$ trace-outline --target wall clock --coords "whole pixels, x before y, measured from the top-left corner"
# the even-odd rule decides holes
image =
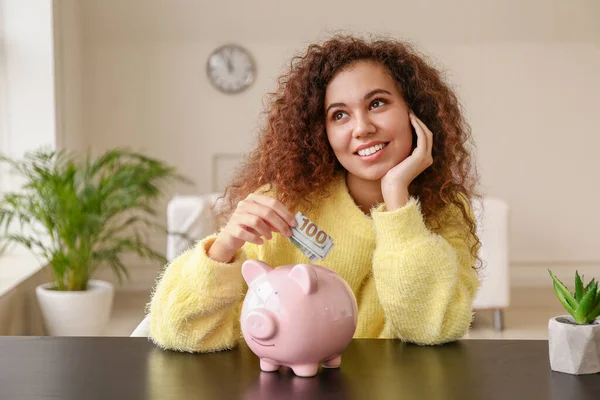
[[[225,93],[238,93],[246,89],[254,82],[256,74],[256,68],[254,60],[248,51],[239,45],[231,44],[227,44],[216,49],[210,54],[207,64],[207,74],[212,85],[219,90]]]

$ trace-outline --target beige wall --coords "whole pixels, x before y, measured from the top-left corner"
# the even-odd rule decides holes
[[[72,126],[81,126],[80,134],[69,133],[67,142],[100,150],[114,146],[131,146],[172,162],[197,183],[196,188],[174,188],[181,192],[207,192],[212,190],[212,155],[219,153],[244,153],[255,135],[264,93],[274,88],[275,79],[289,58],[308,43],[335,31],[386,33],[411,40],[433,57],[447,72],[465,106],[478,147],[478,161],[485,193],[507,199],[511,208],[511,254],[513,283],[548,283],[545,267],[562,268],[570,276],[570,267],[600,275],[600,213],[596,205],[600,191],[595,183],[600,161],[596,154],[600,144],[600,114],[596,110],[600,103],[600,2],[589,0],[442,1],[434,0],[417,2],[385,0],[374,3],[306,0],[302,2],[270,1],[196,1],[86,0],[78,3],[57,1],[71,10],[61,31],[65,38],[61,57],[70,59],[76,88],[64,93],[63,103],[68,105]],[[223,95],[214,90],[206,78],[205,65],[209,52],[225,42],[237,42],[250,50],[258,64],[258,79],[248,91],[236,96]],[[81,31],[81,41],[70,37]],[[72,74],[63,73],[65,83]]]
[[[54,30],[56,39],[54,44],[56,77],[55,89],[57,101],[57,146],[77,150],[82,150],[86,147],[82,124],[83,114],[83,84],[82,80],[83,46],[82,24],[79,0],[54,0],[53,14]]]

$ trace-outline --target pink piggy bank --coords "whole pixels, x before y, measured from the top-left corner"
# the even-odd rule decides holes
[[[320,266],[306,264],[288,265],[272,268],[266,263],[255,260],[247,260],[242,267],[242,274],[249,287],[241,312],[241,329],[245,340],[250,348],[260,359],[260,368],[264,371],[276,371],[282,366],[290,366],[296,375],[304,377],[316,375],[320,363],[325,367],[336,368],[341,364],[341,354],[351,341],[357,326],[357,303],[351,288],[342,278],[332,271]]]

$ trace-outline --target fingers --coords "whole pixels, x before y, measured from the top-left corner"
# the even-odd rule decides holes
[[[432,153],[433,141],[433,134],[430,129],[426,126],[424,122],[417,118],[417,122],[422,128],[427,138],[427,154],[431,154]]]
[[[244,223],[245,224],[259,232],[270,239],[270,231],[279,232],[287,236],[291,236],[291,229],[288,223],[283,220],[280,216],[271,209],[256,203],[247,203],[242,206],[242,210],[246,213]],[[268,236],[264,233],[268,231]]]
[[[246,241],[261,246],[264,242],[261,236],[269,240],[272,239],[272,232],[279,232],[289,237],[292,235],[291,226],[297,226],[294,215],[281,203],[275,199],[264,195],[250,194],[247,198],[239,202],[234,213],[227,224],[223,229],[218,239],[229,249],[236,250],[242,247]]]
[[[430,153],[432,152],[433,142],[433,134],[432,132],[423,121],[418,118],[413,112],[412,114],[413,118],[420,127],[425,134],[427,141],[428,146],[427,147],[427,152]]]
[[[419,124],[418,119],[413,113],[410,113],[410,119],[411,123],[415,129],[417,137],[417,146],[414,152],[422,156],[428,149],[427,138],[422,126]]]
[[[255,244],[262,245],[263,241],[260,236],[256,231],[251,228],[246,227],[240,224],[235,224],[227,229],[226,229],[228,234],[232,237],[240,240],[244,242],[250,242]]]
[[[247,230],[251,233],[257,236],[258,237],[262,236],[259,234],[261,233],[259,233],[255,230],[249,227],[245,226],[244,228]]]
[[[263,220],[262,218],[256,215],[250,214],[242,214],[237,217],[237,223],[243,225],[247,230],[251,232],[256,232],[260,236],[262,236],[270,240],[272,237],[271,230]]]
[[[421,143],[419,140],[423,137],[423,146],[422,151],[420,154],[428,160],[428,164],[431,165],[433,161],[432,157],[433,139],[433,134],[423,121],[420,120],[415,114],[410,112],[411,122],[415,128],[417,135],[417,151],[421,147]]]
[[[247,198],[247,200],[260,204],[271,209],[277,213],[280,218],[287,222],[288,225],[293,226],[296,224],[294,215],[285,207],[282,203],[275,199],[264,195],[250,194]]]
[[[239,238],[256,239],[262,236],[270,240],[272,236],[271,232],[279,232],[289,237],[292,233],[290,225],[296,225],[296,221],[290,212],[278,201],[267,196],[251,194],[244,200],[239,203],[232,218],[232,223],[237,226],[241,226],[249,235],[235,228],[232,234]],[[246,240],[254,242],[253,240]]]

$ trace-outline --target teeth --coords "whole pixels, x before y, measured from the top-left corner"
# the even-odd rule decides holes
[[[382,149],[387,145],[383,144],[379,144],[369,148],[358,151],[359,156],[367,156],[373,154],[378,151]]]

